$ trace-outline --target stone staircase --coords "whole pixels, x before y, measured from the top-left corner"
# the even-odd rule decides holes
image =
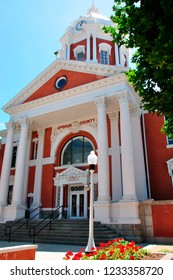
[[[79,245],[83,246],[87,245],[88,238],[89,232],[89,220],[69,220],[65,219],[63,220],[54,220],[51,226],[51,230],[49,229],[49,225],[44,228],[35,238],[35,243],[60,244]],[[100,242],[106,242],[109,240],[115,239],[118,235],[111,229],[107,226],[102,224],[99,222],[94,222],[94,238],[96,246],[99,246]],[[33,243],[33,237],[29,235],[29,229],[32,233],[34,230],[30,228],[37,226],[36,225],[41,221],[36,219],[29,222],[28,229],[26,228],[26,224],[19,229],[14,232],[11,236],[11,241],[22,242],[26,242]],[[0,240],[8,240],[8,235],[4,236],[5,226],[14,224],[12,222],[8,222],[5,224],[0,224]],[[49,221],[44,220],[41,226],[45,225]],[[16,226],[12,227],[12,231],[14,231],[15,227],[19,227],[20,223]],[[39,226],[36,230],[37,231],[39,230]]]

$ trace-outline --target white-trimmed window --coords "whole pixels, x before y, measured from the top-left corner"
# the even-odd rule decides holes
[[[168,173],[170,177],[171,175],[172,185],[173,187],[173,158],[172,158],[165,163],[167,163]]]
[[[33,141],[33,151],[32,158],[33,160],[37,158],[38,142],[39,139],[38,138],[34,138]]]
[[[84,61],[85,50],[85,46],[83,45],[79,45],[72,51],[74,51],[74,55],[76,58],[76,60],[80,61]]]
[[[76,136],[68,141],[64,146],[61,153],[61,165],[79,164],[86,163],[87,163],[87,158],[89,154],[94,148],[93,144],[89,138],[82,136]]]
[[[13,145],[12,159],[11,164],[11,168],[15,168],[17,155],[17,145],[19,144],[15,143]]]
[[[99,45],[100,61],[101,64],[109,65],[109,57],[111,53],[111,46],[109,44],[105,43],[100,43]]]

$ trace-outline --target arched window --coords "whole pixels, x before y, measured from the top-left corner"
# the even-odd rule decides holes
[[[100,43],[99,46],[100,58],[100,62],[101,64],[105,64],[108,65],[109,63],[109,58],[111,51],[111,46],[109,44],[105,43]]]
[[[76,60],[80,61],[84,61],[85,47],[84,45],[79,45],[72,51],[74,51],[74,55],[76,58]]]
[[[62,165],[76,164],[87,163],[87,158],[91,150],[92,151],[94,148],[92,142],[86,137],[82,136],[78,136],[69,140],[65,145],[62,150],[61,155],[61,165]]]

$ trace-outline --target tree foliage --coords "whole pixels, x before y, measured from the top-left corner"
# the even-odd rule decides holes
[[[139,1],[131,0],[114,0],[113,10],[115,14],[110,17],[115,24],[115,27],[106,27],[103,29],[113,37],[113,41],[119,45],[119,46],[124,45],[128,48],[136,48],[137,50],[132,58],[132,62],[136,64],[136,68],[128,71],[127,75],[129,80],[142,98],[144,108],[150,112],[157,112],[157,114],[167,116],[167,124],[163,127],[162,131],[173,138],[173,58],[173,0],[156,0],[158,1],[144,0]]]

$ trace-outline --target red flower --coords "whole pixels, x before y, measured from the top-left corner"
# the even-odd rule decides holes
[[[109,255],[113,255],[114,253],[115,252],[111,250],[110,252],[109,250]]]
[[[91,251],[95,251],[96,249],[97,248],[93,247],[92,246]]]
[[[73,254],[73,252],[69,251],[66,253],[66,256],[72,256]]]
[[[120,253],[124,253],[125,249],[126,248],[122,245],[120,248]]]
[[[106,259],[106,255],[104,254],[102,254],[100,258],[100,260],[105,260]]]
[[[76,255],[78,254],[74,255],[75,256],[71,259],[74,260],[81,260],[79,259],[81,258]]]
[[[135,259],[134,256],[131,255],[130,258],[130,260],[134,260]]]

